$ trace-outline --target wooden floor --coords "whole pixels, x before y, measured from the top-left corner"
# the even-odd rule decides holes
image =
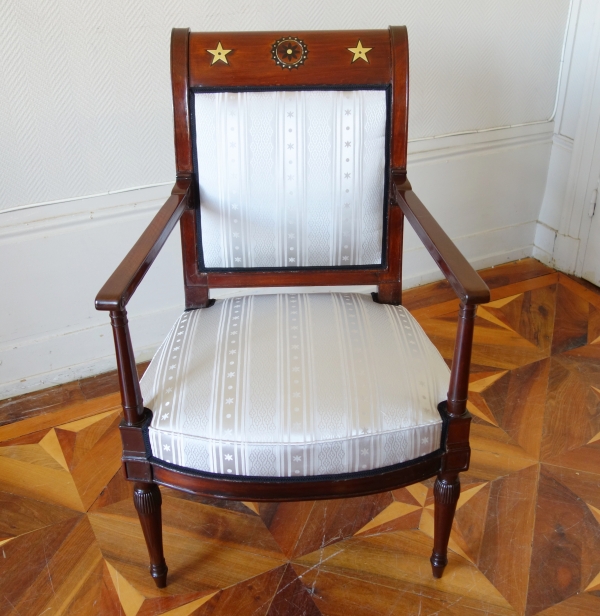
[[[529,259],[482,272],[492,290],[492,302],[478,311],[470,399],[473,454],[471,468],[465,475],[450,545],[450,561],[442,581],[432,579],[428,560],[432,546],[432,482],[376,496],[339,501],[274,504],[219,502],[164,490],[165,553],[169,567],[169,587],[159,592],[147,572],[147,554],[131,497],[131,486],[123,480],[119,460],[119,400],[114,375],[90,379],[0,403],[0,505],[0,614],[153,615],[332,615],[349,616],[451,614],[464,615],[505,614],[583,615],[600,614],[600,293]],[[405,302],[446,358],[451,356],[458,304],[444,284],[435,284],[407,292]]]

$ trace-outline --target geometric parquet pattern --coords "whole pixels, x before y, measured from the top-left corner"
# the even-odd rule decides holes
[[[600,614],[600,292],[530,260],[481,272],[492,289],[492,301],[477,312],[469,407],[473,416],[471,469],[461,475],[462,489],[450,542],[449,564],[442,580],[433,580],[428,559],[432,550],[433,508],[432,481],[377,495],[343,500],[274,504],[237,503],[187,495],[163,488],[164,544],[169,573],[167,589],[157,590],[147,570],[148,556],[132,500],[132,489],[120,471],[119,396],[115,393],[53,407],[51,411],[0,426],[0,614],[23,615],[49,614],[151,616],[290,615],[323,616],[538,614],[546,616]],[[435,284],[406,293],[405,303],[447,360],[451,357],[459,306],[443,285]]]

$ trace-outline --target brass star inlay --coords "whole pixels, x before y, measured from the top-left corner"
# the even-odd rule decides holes
[[[361,58],[368,63],[369,61],[367,57],[367,53],[373,49],[371,48],[363,47],[361,40],[359,40],[356,47],[352,48],[346,48],[354,54],[352,61],[353,64],[357,59]]]
[[[216,63],[217,61],[221,61],[228,65],[227,55],[233,50],[229,49],[223,49],[221,42],[219,41],[216,49],[212,50],[208,49],[206,51],[213,55],[213,59],[211,65]]]

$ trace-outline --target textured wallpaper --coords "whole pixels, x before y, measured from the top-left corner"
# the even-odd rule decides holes
[[[174,176],[169,70],[169,29],[188,26],[195,30],[243,30],[379,28],[392,24],[409,26],[411,62],[410,139],[548,119],[553,110],[569,0],[366,0],[285,2],[273,0],[0,0],[0,208],[75,197],[168,181]]]

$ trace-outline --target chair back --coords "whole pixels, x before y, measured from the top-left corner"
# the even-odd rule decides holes
[[[187,305],[192,308],[206,303],[209,287],[379,284],[393,303],[399,303],[402,213],[390,203],[388,191],[390,173],[406,173],[408,58],[406,28],[400,27],[386,30],[274,33],[193,33],[180,29],[173,30],[171,59],[175,124],[177,177],[194,177],[197,191],[190,210],[181,218]]]

